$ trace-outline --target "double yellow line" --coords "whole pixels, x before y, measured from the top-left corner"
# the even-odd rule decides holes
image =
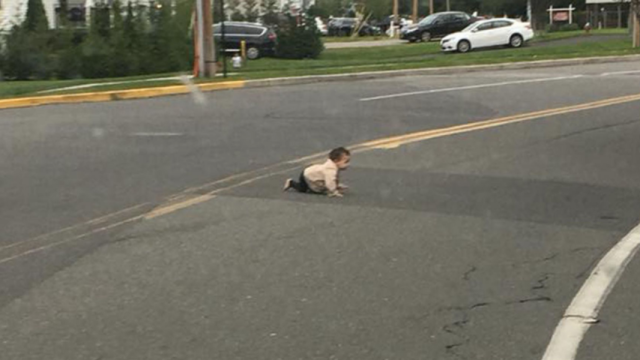
[[[165,203],[141,214],[133,216],[125,214],[130,211],[134,213],[148,204],[142,204],[80,224],[48,234],[0,247],[0,265],[19,258],[112,229],[125,224],[140,220],[149,220],[208,201],[223,192],[275,175],[291,171],[303,164],[324,158],[325,153],[320,153],[284,162],[256,170],[236,175],[201,186],[188,189],[178,194],[168,197]],[[474,131],[542,118],[633,102],[640,101],[640,94],[636,94],[576,105],[521,114],[438,129],[417,132],[370,141],[351,146],[352,152],[362,152],[377,149],[391,149],[405,144]],[[59,240],[47,241],[48,238],[60,235],[66,231],[96,225],[101,226],[80,234],[67,237]],[[25,245],[32,243],[31,247],[20,249],[12,254],[5,254],[6,251]],[[124,214],[124,219],[115,220],[116,215]],[[214,190],[206,190],[216,185],[222,185]],[[103,224],[113,219],[113,223]],[[200,191],[204,193],[198,195]]]
[[[640,101],[640,94],[637,94],[576,105],[533,112],[466,124],[443,128],[417,132],[408,134],[375,140],[367,142],[354,146],[353,149],[357,151],[364,151],[372,149],[390,149],[414,142],[422,141],[430,139],[490,128],[547,117],[594,109],[636,101]]]

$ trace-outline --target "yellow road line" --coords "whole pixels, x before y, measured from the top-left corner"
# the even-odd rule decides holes
[[[35,253],[51,248],[67,243],[87,237],[91,235],[105,231],[122,225],[142,219],[142,216],[136,216],[101,228],[95,229],[91,231],[71,238],[65,239],[49,244],[42,246],[8,257],[0,259],[0,264],[1,264]]]
[[[150,205],[150,203],[143,203],[134,206],[111,213],[102,216],[82,223],[73,225],[62,229],[47,233],[31,238],[13,243],[0,247],[0,252],[28,243],[37,241],[75,229],[85,226],[96,225],[107,221],[110,219],[127,212],[146,206]]]
[[[594,109],[636,101],[640,101],[640,94],[627,96],[571,106],[516,115],[444,128],[429,130],[397,136],[375,140],[357,145],[352,148],[356,151],[366,151],[372,149],[389,149],[410,143],[440,137],[447,136],[485,129],[526,121],[547,117]]]
[[[353,152],[362,152],[377,149],[388,149],[414,142],[486,129],[530,120],[617,105],[631,102],[640,101],[640,94],[636,94],[558,108],[520,114],[444,128],[416,132],[402,135],[383,138],[354,145],[350,147]],[[189,196],[188,192],[204,189],[207,187],[248,176],[253,176],[241,182],[224,187],[199,196],[161,206],[144,215],[140,215],[69,239],[63,240],[24,252],[8,258],[0,259],[0,264],[5,263],[11,260],[81,238],[140,219],[153,219],[204,202],[213,198],[219,193],[249,184],[259,180],[283,173],[290,172],[298,167],[291,167],[273,172],[268,171],[280,166],[291,165],[299,165],[325,154],[320,153],[283,162],[256,170],[234,175],[200,186],[191,188],[167,198],[174,200]],[[63,232],[74,227],[70,227],[65,229],[38,237],[31,240]],[[146,204],[142,204],[107,216],[111,216]],[[81,225],[99,222],[99,218]],[[268,173],[257,176],[252,175],[266,171]],[[0,249],[0,250],[17,245],[17,243]]]

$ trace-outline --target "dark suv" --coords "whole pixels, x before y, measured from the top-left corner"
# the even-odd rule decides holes
[[[225,52],[240,52],[241,48],[241,41],[246,41],[246,54],[247,58],[253,60],[265,55],[273,55],[275,51],[276,41],[276,35],[274,31],[267,27],[259,24],[242,22],[224,22],[225,42],[221,45],[222,37],[222,24],[214,24],[214,36],[217,46],[223,45]]]
[[[355,30],[358,25],[358,20],[355,18],[332,18],[327,25],[328,29],[328,36],[351,36]],[[380,34],[380,29],[377,27],[371,26],[365,22],[361,27],[359,33],[360,36],[371,36]]]
[[[400,34],[400,38],[411,42],[420,41],[427,42],[434,38],[440,38],[445,36],[462,30],[471,24],[478,20],[463,12],[443,12],[430,15],[421,21],[416,25],[409,26],[402,29]]]

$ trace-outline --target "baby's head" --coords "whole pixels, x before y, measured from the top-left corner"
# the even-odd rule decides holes
[[[329,155],[329,159],[333,161],[340,170],[344,170],[348,168],[350,161],[350,151],[342,146],[331,151]]]

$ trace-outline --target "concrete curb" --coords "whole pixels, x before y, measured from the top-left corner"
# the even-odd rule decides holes
[[[53,95],[0,100],[0,109],[5,109],[37,106],[42,105],[76,103],[101,102],[121,100],[140,99],[189,93],[188,88],[182,85],[137,89],[128,90],[97,92],[62,95]],[[210,91],[243,88],[245,81],[233,81],[231,82],[225,82],[204,84],[198,85],[202,91]]]
[[[378,79],[417,75],[433,75],[460,74],[472,72],[526,69],[566,66],[575,66],[593,64],[640,61],[640,55],[626,55],[624,56],[616,56],[549,60],[481,65],[412,69],[405,70],[377,71],[331,75],[320,75],[240,81],[199,84],[200,91],[210,91],[277,86],[296,85],[324,82]],[[95,102],[151,98],[162,96],[185,94],[189,92],[188,87],[181,85],[174,86],[88,93],[31,97],[0,100],[0,109],[5,109],[55,104]]]

